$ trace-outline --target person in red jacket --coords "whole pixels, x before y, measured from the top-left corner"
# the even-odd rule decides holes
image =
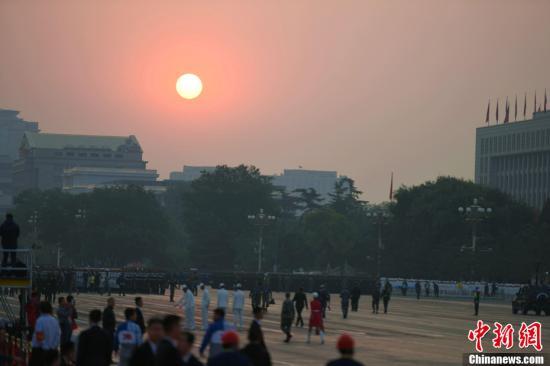
[[[307,339],[307,343],[310,343],[312,329],[315,328],[316,334],[320,334],[321,344],[324,344],[324,328],[322,312],[322,305],[319,299],[319,293],[313,293],[313,299],[310,304],[310,315],[308,332]]]
[[[25,308],[27,319],[29,326],[31,329],[31,335],[34,331],[34,326],[35,328],[36,321],[39,315],[39,308],[40,300],[39,296],[37,292],[32,292],[29,301],[25,306]]]

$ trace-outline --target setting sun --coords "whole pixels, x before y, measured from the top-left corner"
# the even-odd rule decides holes
[[[176,90],[180,96],[186,99],[194,99],[200,95],[203,88],[202,83],[200,79],[196,74],[184,74],[179,77],[176,83]]]

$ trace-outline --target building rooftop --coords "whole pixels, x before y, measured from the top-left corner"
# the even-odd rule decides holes
[[[128,136],[109,136],[58,134],[26,132],[23,139],[23,145],[29,148],[58,149],[73,148],[96,149],[117,151],[132,150],[142,151],[138,141],[136,137],[132,135]]]

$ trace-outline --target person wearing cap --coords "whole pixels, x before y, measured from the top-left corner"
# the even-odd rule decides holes
[[[208,288],[204,283],[200,283],[200,289],[202,290],[201,307],[201,325],[203,330],[206,331],[208,328],[208,311],[210,303],[210,296]]]
[[[225,312],[222,308],[216,308],[214,311],[214,320],[209,326],[206,332],[203,337],[199,351],[201,356],[204,357],[204,352],[209,345],[209,358],[214,357],[222,351],[222,345],[221,338],[224,333],[229,330],[233,330],[235,328],[224,320]]]
[[[245,298],[244,293],[241,288],[243,288],[239,282],[236,286],[236,289],[233,294],[233,317],[235,326],[239,331],[243,329],[243,313]]]
[[[224,283],[220,283],[219,288],[217,292],[217,308],[223,309],[225,313],[228,306],[228,293],[225,287]]]
[[[195,328],[194,314],[195,310],[195,302],[194,297],[192,292],[187,285],[183,285],[182,289],[183,291],[183,295],[179,302],[178,301],[178,306],[184,309],[185,317],[185,328],[188,330],[194,330]]]
[[[358,362],[353,359],[354,351],[354,340],[350,335],[344,334],[339,337],[337,344],[337,348],[341,356],[340,358],[327,362],[327,366],[362,366],[364,365]]]
[[[322,305],[319,299],[319,294],[315,292],[313,295],[313,299],[310,304],[310,315],[308,331],[307,339],[307,343],[310,343],[311,339],[311,333],[313,328],[316,328],[316,333],[320,334],[321,344],[324,344],[324,328],[322,312]]]
[[[221,342],[223,349],[219,354],[209,359],[207,365],[210,366],[252,366],[250,360],[243,354],[239,350],[239,337],[237,333],[233,331],[226,331],[221,337]]]

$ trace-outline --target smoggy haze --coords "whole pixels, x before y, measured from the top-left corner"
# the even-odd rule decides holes
[[[65,1],[27,2],[0,0],[0,108],[19,109],[25,119],[39,121],[44,132],[137,135],[143,147],[150,168],[157,168],[163,177],[184,165],[254,164],[268,174],[295,167],[334,170],[355,178],[369,201],[387,200],[390,170],[395,172],[396,184],[414,184],[444,174],[473,178],[474,128],[483,124],[487,98],[522,97],[528,91],[528,113],[532,112],[532,94],[536,88],[540,97],[550,85],[550,1],[409,1],[293,1],[98,1]],[[187,71],[201,76],[205,90],[199,98],[190,102],[179,97],[174,89],[177,77]]]

